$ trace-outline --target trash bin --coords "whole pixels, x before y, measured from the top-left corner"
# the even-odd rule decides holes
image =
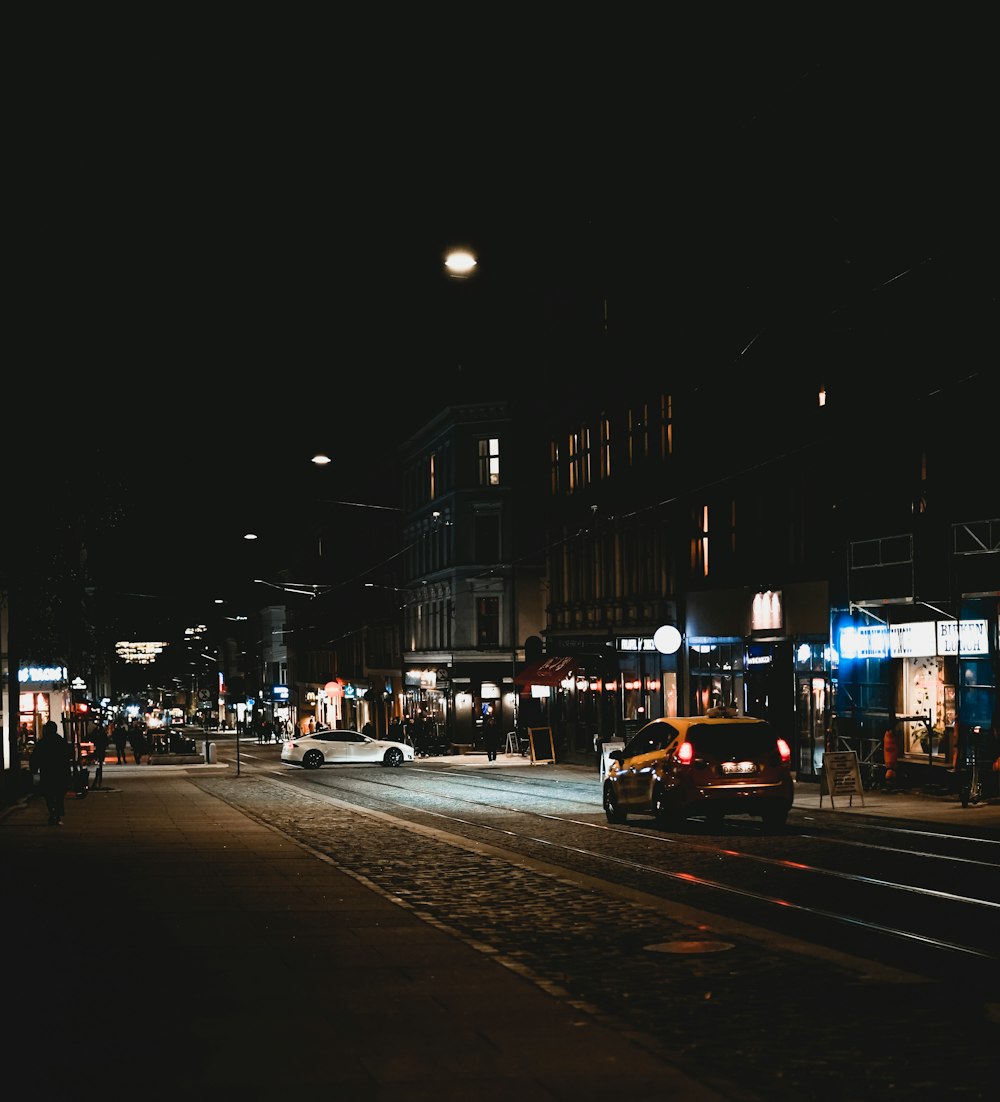
[[[216,742],[206,742],[206,751],[205,756],[206,764],[215,764],[217,760],[216,751]]]

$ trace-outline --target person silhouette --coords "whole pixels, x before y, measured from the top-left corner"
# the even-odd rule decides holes
[[[492,762],[497,760],[497,753],[499,748],[500,736],[499,730],[495,716],[491,713],[485,717],[484,724],[484,742],[487,753],[488,761]]]
[[[107,726],[103,723],[99,723],[95,729],[94,736],[95,787],[102,788],[103,767],[107,752],[109,740],[109,734]]]
[[[65,794],[71,783],[72,763],[72,751],[64,738],[59,734],[57,724],[50,719],[43,726],[42,737],[33,750],[30,761],[31,771],[40,777],[39,788],[44,797],[48,814],[48,825],[63,825]]]
[[[117,756],[117,764],[127,764],[127,750],[128,732],[126,724],[122,718],[120,718],[114,722],[113,739]]]

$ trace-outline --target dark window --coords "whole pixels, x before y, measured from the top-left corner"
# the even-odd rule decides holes
[[[482,648],[487,647],[495,647],[499,645],[499,599],[495,597],[480,597],[477,602],[477,645]]]
[[[498,513],[476,513],[474,534],[475,540],[475,560],[482,563],[495,563],[501,560],[500,549],[500,518]]]
[[[727,760],[745,757],[754,759],[775,750],[776,738],[768,724],[755,725],[711,726],[693,726],[688,730],[687,739],[693,746],[697,754],[716,760]]]

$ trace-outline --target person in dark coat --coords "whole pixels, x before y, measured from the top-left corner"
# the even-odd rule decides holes
[[[128,731],[128,741],[133,753],[135,764],[141,764],[142,755],[145,748],[145,740],[143,726],[136,717],[131,722]]]
[[[93,736],[94,746],[94,756],[95,764],[101,765],[105,762],[109,741],[109,734],[108,727],[103,723],[98,723],[95,728]]]
[[[120,718],[115,721],[114,726],[113,738],[116,750],[118,764],[127,764],[127,748],[128,734],[127,727],[123,719]]]
[[[94,732],[94,758],[96,773],[96,788],[102,787],[103,765],[107,754],[109,739],[108,727],[104,723],[99,723]]]
[[[33,751],[30,759],[31,771],[40,777],[39,788],[44,797],[48,813],[48,825],[63,825],[65,794],[71,783],[72,763],[72,751],[64,738],[59,734],[57,724],[49,719],[43,726],[42,737]]]
[[[483,730],[484,736],[484,742],[489,762],[497,761],[497,753],[499,749],[500,739],[500,733],[494,714],[490,714],[485,717]]]

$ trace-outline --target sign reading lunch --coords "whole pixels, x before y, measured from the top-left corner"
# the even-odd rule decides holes
[[[839,632],[838,647],[841,657],[845,659],[928,657],[938,655],[982,656],[988,654],[987,620],[933,621],[889,625],[881,624],[846,627]]]
[[[949,655],[960,654],[966,656],[983,656],[989,653],[988,642],[987,623],[985,619],[960,621],[937,621],[937,646],[939,655]]]

